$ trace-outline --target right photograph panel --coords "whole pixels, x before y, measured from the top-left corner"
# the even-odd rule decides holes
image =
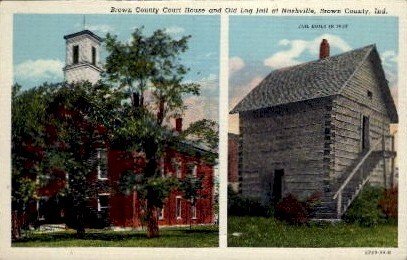
[[[398,47],[398,19],[394,17],[305,17],[255,17],[231,16],[229,34],[229,120],[228,155],[228,247],[397,247],[397,196],[398,192],[397,129],[398,120],[397,101],[398,73],[397,69]]]

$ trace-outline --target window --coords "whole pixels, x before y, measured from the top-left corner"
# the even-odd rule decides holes
[[[96,48],[94,47],[92,47],[92,64],[95,65],[96,65]]]
[[[192,219],[196,219],[197,217],[197,210],[195,205],[191,207],[191,213]]]
[[[74,45],[73,48],[73,64],[77,64],[79,61],[79,47],[78,45]]]
[[[106,180],[108,179],[107,162],[107,153],[106,149],[98,149],[97,152],[97,169],[98,179],[101,180]]]
[[[158,210],[158,216],[159,220],[163,220],[164,218],[164,207]]]
[[[188,174],[193,175],[191,176],[197,177],[197,165],[192,163],[190,164],[188,164]]]
[[[178,196],[176,198],[176,217],[177,219],[181,219],[181,211],[182,213],[181,206],[181,198],[182,197]]]
[[[102,211],[106,211],[109,207],[109,194],[99,194],[98,197],[98,212]]]
[[[372,99],[373,95],[373,93],[372,92],[368,90],[367,93],[368,98],[371,99]]]
[[[37,201],[37,208],[38,220],[45,220],[45,217],[47,210],[48,197],[44,196],[41,196]]]
[[[181,165],[181,161],[175,158],[172,158],[171,161],[172,167],[174,170],[176,174],[177,179],[182,177]]]

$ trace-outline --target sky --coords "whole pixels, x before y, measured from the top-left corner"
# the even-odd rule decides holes
[[[265,17],[231,16],[229,22],[229,111],[266,76],[272,71],[281,68],[318,59],[319,47],[322,38],[327,38],[330,45],[330,54],[334,55],[375,43],[380,56],[393,97],[397,100],[397,67],[398,45],[398,20],[394,17],[295,17]],[[229,132],[238,133],[238,115],[229,115]],[[302,25],[341,25],[340,28],[330,29],[310,29],[298,28]],[[342,25],[347,25],[346,29]]]
[[[92,15],[86,14],[85,19],[85,28],[92,31],[103,38],[107,33],[116,34],[119,40],[128,41],[134,28],[144,26],[145,35],[149,35],[157,29],[163,29],[176,39],[186,35],[191,35],[188,45],[189,49],[181,57],[181,62],[191,69],[185,78],[185,82],[193,82],[201,84],[201,95],[197,97],[186,97],[185,102],[189,107],[184,117],[185,125],[197,120],[205,118],[218,121],[219,73],[219,61],[220,21],[219,16],[165,15]],[[25,89],[31,88],[40,85],[45,82],[63,82],[63,68],[65,64],[65,41],[62,36],[84,30],[84,16],[79,14],[16,14],[14,19],[13,59],[14,73],[14,82],[19,83]],[[103,61],[107,54],[103,49],[101,55]]]

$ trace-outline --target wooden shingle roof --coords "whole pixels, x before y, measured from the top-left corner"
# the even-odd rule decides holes
[[[326,58],[276,70],[272,72],[256,87],[231,110],[230,114],[266,108],[302,101],[331,96],[339,94],[356,71],[373,51],[377,53],[375,45],[371,45]],[[387,84],[384,79],[385,88],[388,93],[386,95],[390,94]],[[380,57],[379,60],[380,71],[383,71],[380,64]]]

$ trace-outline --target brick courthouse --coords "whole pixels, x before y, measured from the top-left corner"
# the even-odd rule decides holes
[[[96,195],[88,198],[86,217],[87,226],[94,227],[114,226],[121,227],[140,227],[142,214],[139,200],[135,192],[129,195],[120,192],[119,185],[122,174],[129,170],[142,169],[145,162],[143,156],[134,152],[129,152],[107,147],[96,151],[98,163],[92,174],[88,177],[98,190]],[[172,192],[165,202],[164,207],[158,211],[159,225],[174,225],[214,223],[213,200],[214,165],[202,159],[213,151],[202,145],[198,145],[187,142],[181,142],[167,146],[159,165],[162,176],[173,176],[179,179],[183,178],[188,174],[203,178],[203,188],[197,201],[196,206],[191,208],[190,202],[184,199],[182,193],[176,190]],[[84,80],[94,83],[98,81],[102,70],[99,57],[101,38],[89,30],[85,30],[63,37],[66,41],[66,65],[64,69],[65,80],[72,82]],[[57,194],[66,186],[66,174],[62,172],[52,179],[46,187],[41,188],[38,192],[39,198],[31,209],[39,223],[62,223],[65,214],[63,203]],[[177,136],[182,130],[182,118],[177,118],[175,129],[171,130]]]

